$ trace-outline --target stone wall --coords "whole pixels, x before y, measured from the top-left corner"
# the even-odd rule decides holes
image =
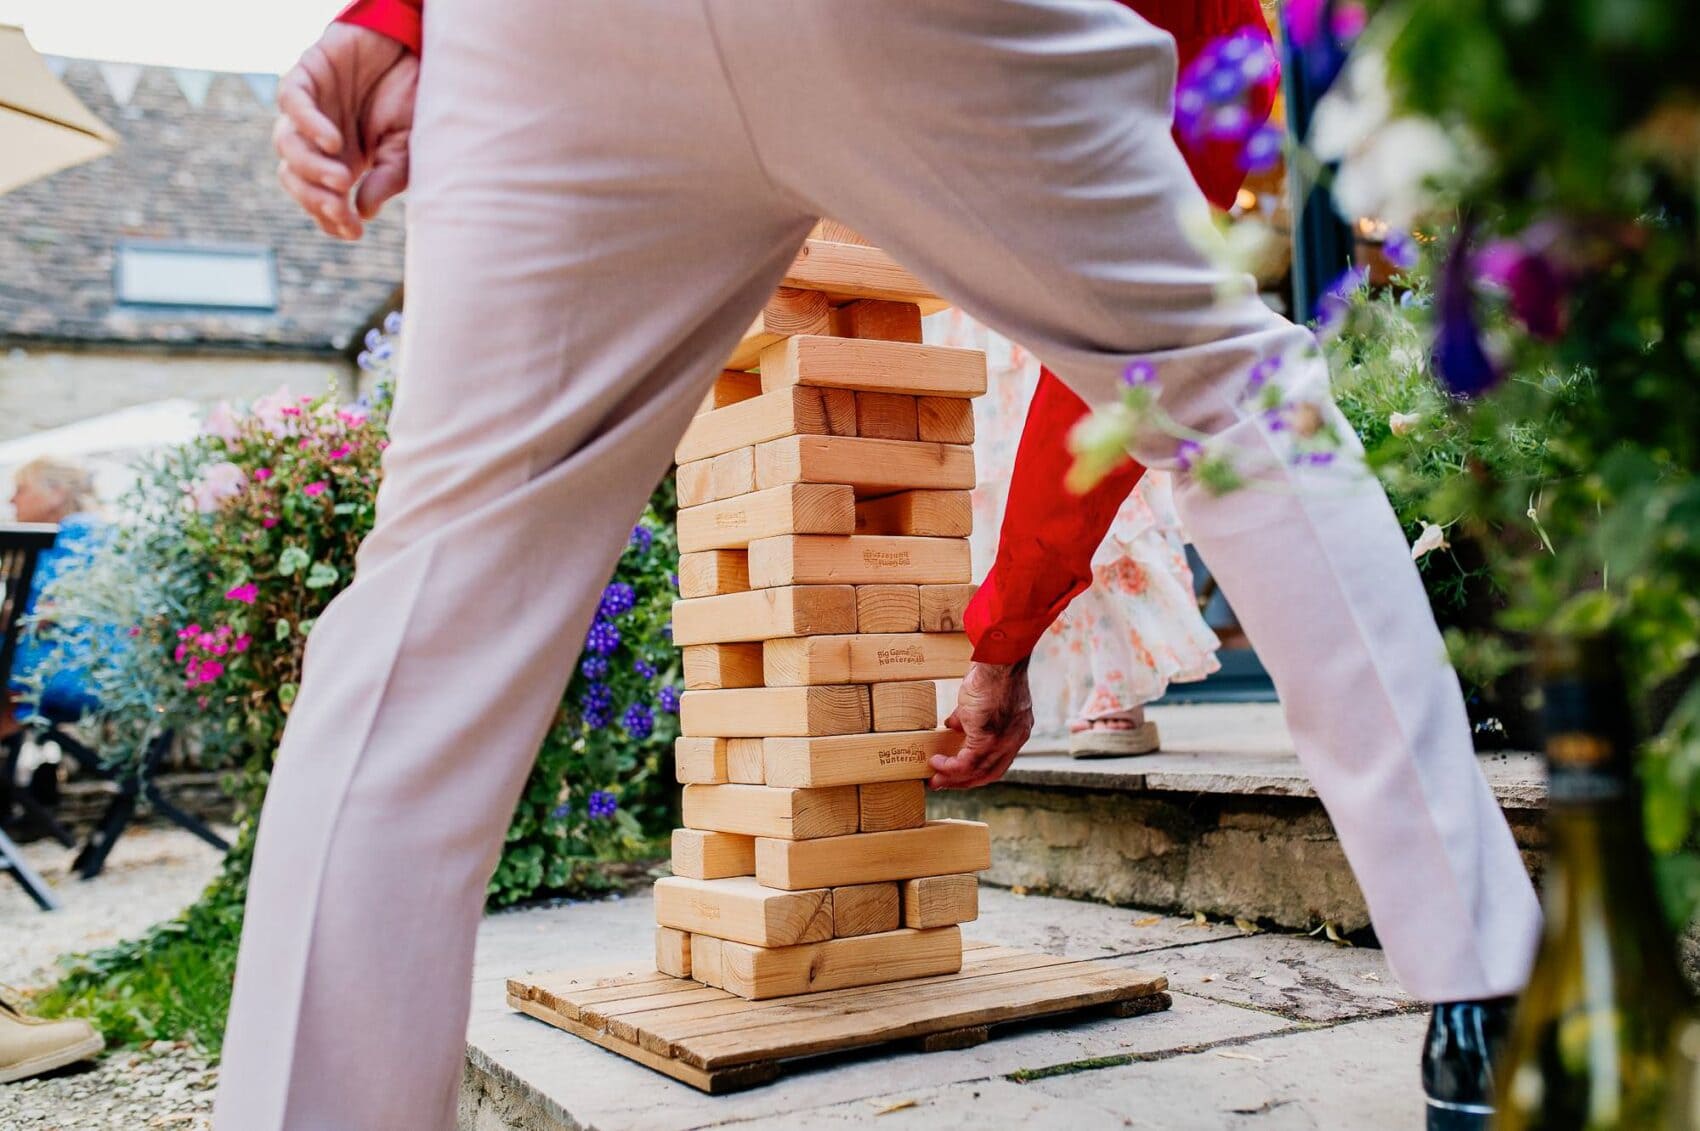
[[[14,439],[120,409],[175,398],[185,398],[210,406],[220,400],[248,401],[283,384],[299,392],[319,393],[334,381],[347,396],[353,394],[355,370],[342,358],[280,357],[257,355],[214,355],[138,350],[77,350],[19,347],[0,351],[0,441]]]
[[[1328,818],[1314,798],[1118,791],[996,785],[977,790],[930,794],[929,816],[981,820],[990,824],[993,866],[983,876],[991,883],[1043,893],[1185,914],[1199,911],[1213,917],[1240,917],[1291,929],[1308,930],[1328,921],[1346,933],[1369,927],[1368,913]],[[1538,872],[1544,837],[1539,810],[1510,810],[1507,814],[1531,872]]]

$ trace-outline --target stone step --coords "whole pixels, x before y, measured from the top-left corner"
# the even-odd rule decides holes
[[[986,821],[992,833],[992,866],[983,879],[1009,888],[1185,913],[1196,912],[1306,930],[1328,923],[1344,933],[1368,927],[1367,911],[1331,824],[1299,763],[1277,705],[1236,703],[1156,707],[1148,713],[1162,734],[1162,752],[1138,757],[1072,759],[1065,740],[1035,740],[999,784],[978,790],[930,795],[929,815]],[[1533,873],[1540,868],[1545,787],[1538,756],[1530,753],[1481,754],[1482,767]]]

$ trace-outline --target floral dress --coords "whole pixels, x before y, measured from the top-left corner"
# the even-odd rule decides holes
[[[1105,717],[1137,708],[1161,696],[1171,682],[1198,680],[1217,670],[1218,639],[1198,612],[1169,474],[1149,470],[1119,511],[1106,538],[1093,557],[1093,583],[1048,630],[1035,650],[1030,670],[1036,736],[1066,734],[1070,721]],[[977,487],[973,495],[975,577],[983,577],[995,558],[1009,482],[1028,407],[1039,379],[1039,362],[1027,351],[954,309],[930,317],[925,324],[927,342],[986,350],[990,376],[988,394],[975,402]]]

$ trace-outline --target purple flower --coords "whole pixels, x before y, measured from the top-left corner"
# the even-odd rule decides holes
[[[1263,172],[1273,168],[1282,158],[1286,133],[1282,127],[1273,123],[1265,122],[1252,131],[1240,154],[1240,167],[1249,172]]]
[[[668,685],[662,687],[658,695],[658,704],[663,712],[670,714],[678,714],[680,703],[678,688]]]
[[[649,738],[654,728],[654,717],[650,708],[644,703],[634,703],[624,712],[620,723],[631,737],[640,741]]]
[[[1125,368],[1121,378],[1124,385],[1130,388],[1141,388],[1152,387],[1157,384],[1157,375],[1155,367],[1150,361],[1136,360],[1129,363]]]
[[[655,667],[646,661],[640,659],[634,663],[634,671],[644,679],[654,679],[657,674]]]
[[[389,312],[385,317],[382,326],[384,333],[392,336],[397,335],[401,332],[403,325],[403,315],[400,310]]]
[[[592,709],[586,708],[581,713],[581,718],[585,727],[592,730],[600,730],[608,726],[611,720],[611,712],[607,709]]]
[[[647,526],[637,525],[633,529],[629,538],[629,546],[635,548],[641,553],[649,553],[653,543],[653,533]]]
[[[621,635],[618,628],[610,621],[599,617],[593,624],[586,638],[586,648],[595,655],[606,656],[612,653],[621,643]]]
[[[564,801],[552,811],[552,817],[557,820],[565,818],[570,813],[570,803]]]
[[[677,592],[680,588],[680,580],[677,573],[670,573],[669,578],[672,588]]]
[[[1327,333],[1337,332],[1344,322],[1350,307],[1351,297],[1368,283],[1367,270],[1355,266],[1342,272],[1317,300],[1317,325],[1320,332]]]
[[[581,696],[581,706],[587,711],[597,711],[605,714],[612,705],[612,691],[605,683],[593,682],[584,691]]]
[[[1477,277],[1482,281],[1505,291],[1509,298],[1511,314],[1535,336],[1548,341],[1557,339],[1563,333],[1569,287],[1565,275],[1547,254],[1529,249],[1514,241],[1495,241],[1477,255],[1475,265]]]
[[[1418,255],[1415,243],[1407,232],[1395,230],[1389,233],[1383,241],[1382,252],[1389,264],[1401,271],[1409,270],[1417,265]]]
[[[1461,232],[1449,252],[1437,282],[1436,306],[1438,326],[1432,349],[1433,366],[1440,379],[1454,395],[1462,397],[1474,396],[1496,385],[1500,376],[1482,344],[1470,282],[1472,257],[1469,250],[1470,233],[1466,230]]]
[[[1299,50],[1308,77],[1318,96],[1330,86],[1343,67],[1351,44],[1361,32],[1366,21],[1364,6],[1354,0],[1288,0],[1281,9],[1288,37]]]
[[[1191,471],[1204,452],[1200,444],[1190,440],[1182,440],[1177,448],[1175,456],[1176,464],[1181,471]]]
[[[587,678],[593,680],[602,680],[607,674],[609,665],[606,659],[600,656],[592,655],[584,658],[581,663],[580,669]]]
[[[597,790],[591,793],[588,799],[587,808],[589,817],[593,820],[602,820],[612,817],[618,808],[618,801],[609,791]]]
[[[631,610],[636,604],[636,594],[632,586],[624,582],[613,582],[605,588],[600,601],[598,612],[599,617],[610,620]]]

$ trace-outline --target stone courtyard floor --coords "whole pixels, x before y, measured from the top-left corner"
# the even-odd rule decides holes
[[[756,1131],[841,1126],[954,1128],[1253,1128],[1372,1127],[1393,1131],[1422,1126],[1416,1067],[1424,1018],[1394,984],[1379,953],[1304,937],[1244,933],[1229,925],[986,889],[971,937],[1058,954],[1094,956],[1168,975],[1175,1008],[1157,1016],[1023,1027],[973,1049],[929,1054],[863,1055],[806,1068],[760,1090],[712,1098],[506,1009],[502,981],[513,974],[619,961],[650,951],[653,910],[647,897],[535,908],[491,916],[481,929],[460,1131],[664,1131],[725,1126]],[[107,874],[90,885],[65,877],[61,851],[40,843],[25,850],[67,900],[66,912],[39,915],[8,880],[0,888],[0,980],[29,987],[47,982],[54,957],[135,933],[189,903],[213,874],[217,858],[183,833],[143,829],[121,841]],[[186,1048],[158,1048],[110,1056],[94,1067],[0,1088],[0,1127],[9,1131],[204,1130],[216,1071]]]
[[[649,898],[501,914],[486,920],[480,938],[460,1131],[670,1131],[714,1127],[767,1131],[806,1127],[940,1128],[1194,1129],[1421,1128],[1422,1104],[1417,1069],[1425,1018],[1395,984],[1379,951],[1349,948],[1302,936],[1242,933],[1238,928],[1120,908],[982,889],[982,919],[964,930],[971,937],[1060,955],[1094,957],[1168,975],[1175,1006],[1167,1013],[1132,1019],[1098,1019],[1054,1027],[1038,1022],[963,1051],[861,1055],[788,1074],[770,1086],[719,1098],[703,1094],[506,1008],[503,983],[512,974],[614,963],[650,952],[653,920]]]

